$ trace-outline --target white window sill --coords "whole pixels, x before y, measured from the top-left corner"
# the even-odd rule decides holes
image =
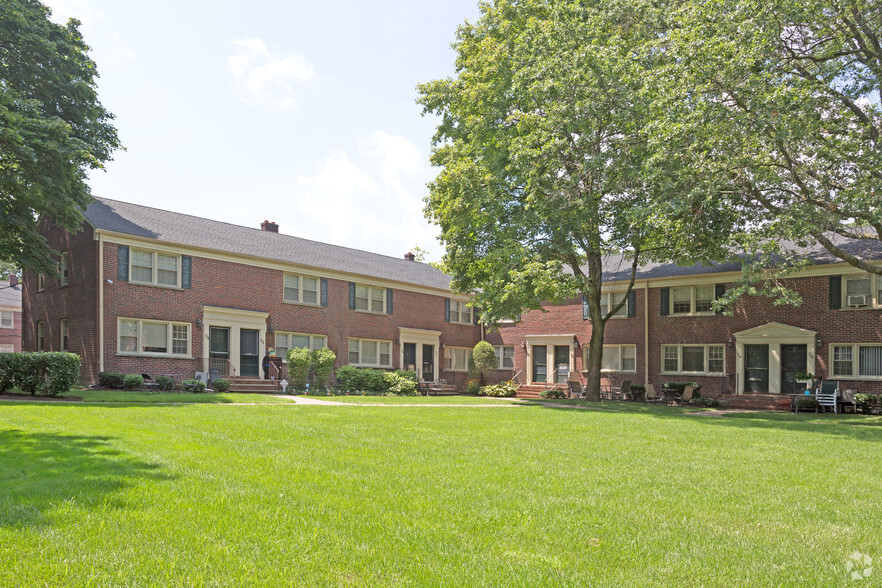
[[[383,365],[352,363],[347,364],[352,367],[362,368],[383,369],[391,369],[393,365]]]
[[[601,373],[604,374],[618,373],[631,374],[637,374],[636,370],[607,370],[601,369]]]
[[[351,309],[356,312],[366,314],[381,316],[387,315],[387,314],[384,310],[383,312],[377,311],[358,309]]]
[[[882,376],[849,376],[831,375],[828,380],[860,381],[882,381]]]
[[[713,373],[699,372],[661,372],[660,376],[690,376],[709,377],[725,377],[727,374],[717,372]]]
[[[316,307],[321,307],[321,303],[316,303],[302,302],[287,300],[283,300],[283,303],[293,305],[299,306]]]
[[[181,287],[169,285],[159,284],[144,282],[129,280],[129,284],[140,286],[144,286],[163,289],[170,290],[176,290],[181,291],[185,289]]]

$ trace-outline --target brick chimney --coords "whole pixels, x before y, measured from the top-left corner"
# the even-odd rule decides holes
[[[411,262],[415,261],[415,255],[411,252],[407,252],[409,253],[404,254],[404,259]]]
[[[261,223],[261,229],[262,231],[278,233],[280,229],[276,223],[266,220]]]
[[[10,287],[14,287],[18,285],[19,279],[17,275],[15,274],[10,274],[9,279],[9,283]]]

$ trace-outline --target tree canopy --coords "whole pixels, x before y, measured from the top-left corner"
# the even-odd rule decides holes
[[[480,20],[459,27],[456,44],[456,77],[419,85],[420,99],[426,112],[440,116],[431,161],[442,170],[431,186],[425,212],[440,225],[446,248],[445,266],[453,278],[453,288],[473,294],[483,319],[490,324],[519,315],[523,309],[539,309],[544,301],[559,302],[580,295],[586,299],[593,324],[589,351],[589,397],[599,398],[600,368],[604,324],[626,301],[601,308],[601,286],[605,266],[628,270],[632,287],[637,264],[644,260],[709,255],[733,222],[723,209],[700,209],[668,196],[672,169],[648,165],[650,153],[645,130],[653,104],[645,98],[647,74],[666,56],[650,50],[662,23],[663,9],[651,1],[602,0],[574,3],[539,0],[482,3]]]
[[[679,178],[706,181],[715,205],[741,210],[740,243],[749,247],[778,244],[777,252],[786,254],[795,242],[801,245],[820,244],[832,254],[862,270],[882,274],[881,266],[868,263],[882,251],[882,109],[879,102],[882,85],[882,6],[877,0],[772,0],[759,3],[742,0],[683,2],[669,14],[669,28],[657,41],[658,51],[670,57],[652,76],[655,113],[649,129],[654,151],[662,161],[682,161]]]
[[[101,168],[120,145],[116,130],[111,123],[113,117],[98,101],[96,88],[97,68],[88,55],[88,48],[78,30],[80,23],[73,18],[64,26],[51,22],[49,9],[36,0],[3,0],[0,12],[0,208],[3,224],[0,233],[0,261],[12,262],[21,267],[47,273],[55,272],[54,254],[37,229],[38,219],[46,218],[69,230],[78,230],[83,219],[82,211],[91,199],[86,181],[88,170]]]

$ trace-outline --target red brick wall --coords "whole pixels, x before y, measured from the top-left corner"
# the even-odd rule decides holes
[[[348,364],[348,337],[393,340],[393,367],[398,368],[400,358],[399,327],[444,331],[441,340],[444,345],[473,347],[480,338],[480,327],[447,323],[444,319],[444,297],[393,289],[393,315],[378,315],[349,310],[349,281],[328,279],[328,308],[284,303],[283,298],[283,272],[236,263],[192,257],[192,289],[179,290],[133,284],[115,279],[117,273],[118,247],[113,244],[105,244],[105,273],[114,278],[114,284],[105,286],[105,370],[131,373],[172,374],[190,377],[200,364],[207,329],[196,328],[195,322],[203,317],[203,305],[269,312],[268,322],[274,330],[328,335],[328,347],[337,354],[337,367]],[[187,322],[191,324],[193,360],[117,356],[117,320],[120,316],[136,318]],[[437,370],[439,377],[448,377],[446,373]],[[274,344],[274,336],[270,334],[268,344]],[[443,351],[439,354],[443,365]]]
[[[37,351],[37,321],[44,321],[45,351],[60,351],[60,319],[68,319],[69,351],[82,357],[81,379],[88,382],[97,379],[98,340],[97,335],[97,281],[98,277],[97,258],[98,243],[94,239],[94,232],[87,223],[78,234],[72,235],[51,223],[43,220],[40,230],[54,250],[70,253],[69,284],[63,287],[55,276],[46,276],[45,291],[37,292],[37,273],[26,272],[23,279],[23,346],[25,351]]]
[[[14,352],[22,352],[22,312],[18,311],[13,311],[13,328],[4,328],[0,327],[0,345],[4,345],[9,344],[13,345]]]

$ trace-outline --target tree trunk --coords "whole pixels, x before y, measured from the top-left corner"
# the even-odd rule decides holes
[[[603,344],[603,333],[605,325],[603,321],[597,321],[597,323],[592,323],[592,333],[588,349],[587,361],[585,367],[587,374],[586,400],[596,402],[601,402],[600,388],[601,368]]]

